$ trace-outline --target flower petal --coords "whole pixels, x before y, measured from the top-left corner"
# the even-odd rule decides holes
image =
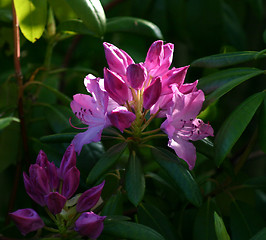
[[[70,144],[68,148],[66,150],[62,159],[59,170],[59,176],[62,180],[63,179],[65,174],[66,174],[69,169],[75,166],[76,166],[76,156],[75,149],[73,144]]]
[[[67,200],[66,197],[65,197],[57,192],[52,192],[45,196],[45,201],[47,206],[51,213],[55,215],[59,213],[60,213],[64,206]]]
[[[161,92],[161,81],[160,77],[156,77],[152,82],[150,86],[145,89],[143,95],[143,107],[146,109],[150,109],[152,105],[154,105],[160,96]]]
[[[80,172],[76,167],[72,167],[72,168],[68,170],[64,177],[62,189],[62,195],[66,197],[68,199],[75,193],[79,185],[80,177]]]
[[[136,89],[140,89],[142,88],[144,83],[147,78],[147,71],[143,64],[132,64],[130,65],[129,65],[126,72],[127,80],[128,84],[133,88]]]

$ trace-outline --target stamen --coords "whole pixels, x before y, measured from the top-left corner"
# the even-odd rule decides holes
[[[76,129],[82,130],[87,129],[88,129],[88,127],[80,128],[73,125],[71,121],[72,118],[70,116],[69,121],[69,122],[71,126],[72,127]]]

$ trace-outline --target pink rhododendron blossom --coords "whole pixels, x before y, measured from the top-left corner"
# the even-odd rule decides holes
[[[174,94],[173,97],[173,104],[168,114],[166,115],[167,119],[162,123],[161,128],[168,134],[169,140],[168,146],[174,149],[177,155],[188,163],[190,169],[193,169],[195,164],[196,158],[196,150],[192,143],[188,141],[191,140],[193,141],[202,139],[208,136],[213,136],[213,129],[209,124],[205,124],[202,120],[196,118],[202,106],[204,99],[204,93],[200,90],[186,94],[182,94],[178,89],[176,85],[172,86]]]

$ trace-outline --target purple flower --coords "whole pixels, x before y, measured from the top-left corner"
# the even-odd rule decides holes
[[[101,184],[90,189],[89,189],[82,194],[78,200],[76,207],[77,212],[82,212],[87,211],[97,204],[98,200],[99,201],[103,187],[104,187],[105,182],[104,180]]]
[[[139,64],[133,64],[129,65],[126,72],[127,80],[128,84],[133,88],[136,89],[140,89],[142,88],[144,83],[147,79],[147,71],[145,67],[141,63]]]
[[[150,109],[157,101],[160,96],[161,92],[161,81],[160,77],[156,77],[156,78],[152,80],[151,85],[144,90],[143,97],[143,107],[146,109]]]
[[[62,195],[66,197],[68,199],[75,193],[79,185],[80,177],[80,173],[78,169],[77,169],[76,166],[73,167],[67,171],[67,172],[64,176],[62,190]]]
[[[9,213],[9,214],[11,218],[15,223],[17,227],[24,236],[28,233],[34,231],[35,231],[43,227],[44,227],[44,223],[42,219],[40,217],[33,209],[27,208],[25,209],[20,209],[12,213]]]
[[[45,196],[45,201],[47,206],[51,213],[56,214],[60,213],[64,206],[67,200],[66,197],[65,197],[57,192],[50,192],[49,194]]]
[[[73,139],[72,143],[75,147],[76,152],[80,153],[83,145],[92,142],[96,142],[100,141],[101,137],[102,130],[106,127],[110,125],[110,123],[107,117],[108,95],[106,92],[101,90],[100,85],[100,79],[96,78],[92,75],[89,75],[85,78],[84,83],[88,90],[91,92],[92,96],[83,94],[77,94],[73,96],[74,100],[71,103],[71,107],[76,116],[80,121],[86,125],[88,125],[88,129],[84,132],[77,134]]]
[[[75,166],[76,166],[76,155],[74,147],[71,143],[65,152],[60,165],[59,172],[58,174],[61,179],[63,179],[65,174],[66,174],[68,170]]]
[[[194,168],[195,163],[196,159],[196,150],[193,144],[188,140],[196,141],[204,138],[208,136],[213,136],[213,129],[209,124],[205,124],[202,120],[196,118],[202,106],[204,99],[204,93],[200,90],[196,91],[186,94],[181,93],[178,89],[176,85],[173,85],[173,105],[170,109],[170,112],[166,115],[167,119],[162,123],[161,127],[168,135],[169,139],[168,146],[175,150],[176,154],[181,158],[187,162],[190,170]]]
[[[86,236],[92,239],[97,239],[100,235],[103,229],[103,222],[106,217],[97,215],[92,212],[85,212],[81,214],[81,215],[77,220],[75,223],[75,231],[79,232],[81,235]]]

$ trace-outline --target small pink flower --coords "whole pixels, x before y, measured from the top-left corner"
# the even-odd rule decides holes
[[[39,229],[44,227],[44,223],[43,221],[37,213],[33,209],[27,208],[25,209],[20,209],[12,213],[9,213],[9,214],[11,218],[15,223],[17,227],[24,236],[28,233]]]

